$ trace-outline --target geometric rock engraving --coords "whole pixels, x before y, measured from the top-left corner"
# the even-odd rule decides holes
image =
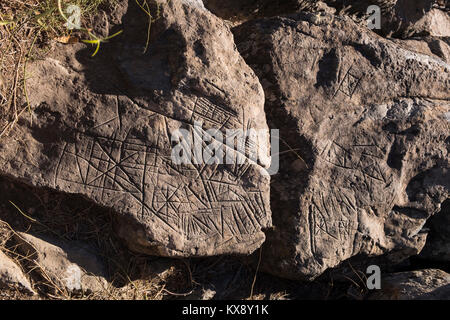
[[[362,79],[362,77],[358,77],[354,75],[351,71],[352,71],[351,67],[346,73],[339,86],[338,90],[337,90],[335,96],[339,90],[341,92],[343,93],[351,99],[359,84]]]
[[[143,144],[140,140],[130,139],[122,141],[113,138],[95,137],[79,134],[79,143],[65,146],[56,172],[55,185],[60,185],[59,181],[78,184],[87,193],[99,194],[101,200],[114,203],[114,199],[123,194],[128,195],[128,200],[135,203],[133,207],[139,207],[140,218],[153,217],[160,221],[167,227],[176,232],[184,233],[188,240],[205,238],[219,234],[223,239],[227,233],[229,236],[250,235],[258,231],[261,226],[259,220],[267,214],[261,192],[257,190],[246,190],[234,181],[236,177],[235,172],[240,172],[241,176],[245,174],[244,170],[251,166],[246,162],[233,172],[223,171],[217,167],[209,168],[206,164],[196,165],[174,165],[170,156],[158,154],[157,148]],[[73,175],[72,168],[78,168],[77,174]]]
[[[252,147],[259,148],[258,142],[247,138],[241,161],[230,164],[201,163],[177,164],[172,157],[172,138],[181,128],[193,135],[204,136],[207,131],[219,131],[225,136],[227,130],[268,130],[264,112],[263,90],[256,76],[235,49],[231,33],[221,20],[194,2],[176,1],[162,1],[161,16],[146,55],[138,45],[145,34],[145,16],[134,1],[124,2],[117,8],[124,27],[124,39],[103,50],[106,63],[88,58],[81,47],[57,49],[52,56],[32,64],[33,79],[29,79],[30,101],[34,108],[32,124],[24,117],[4,139],[0,160],[1,172],[36,186],[47,186],[64,192],[80,194],[99,205],[110,208],[117,213],[116,231],[131,249],[150,254],[169,256],[206,256],[222,254],[251,254],[265,241],[264,229],[271,227],[270,194],[270,179],[265,169],[271,163],[259,164],[251,159],[246,151]],[[44,77],[50,90],[41,89]],[[208,145],[206,141],[201,141],[204,150]],[[213,49],[208,43],[216,43]],[[195,47],[206,48],[195,51]],[[26,142],[26,147],[18,141]]]
[[[281,152],[279,173],[273,177],[271,188],[271,206],[274,214],[274,231],[269,233],[262,254],[261,267],[264,271],[292,279],[313,280],[328,269],[346,265],[345,261],[351,258],[353,267],[356,259],[364,260],[363,270],[371,263],[367,259],[378,257],[377,263],[396,263],[421,251],[427,239],[423,227],[428,218],[439,211],[441,203],[449,196],[449,171],[448,142],[449,124],[444,115],[448,111],[450,65],[438,59],[410,52],[359,27],[349,18],[338,18],[328,14],[299,13],[288,18],[272,18],[244,24],[234,29],[238,49],[266,85],[266,109],[270,128],[280,128],[280,139],[286,146]]]

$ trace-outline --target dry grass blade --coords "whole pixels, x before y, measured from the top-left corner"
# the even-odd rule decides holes
[[[150,6],[147,1],[148,0],[142,0],[142,4],[139,0],[135,0],[137,4],[141,9],[148,17],[148,22],[147,37],[145,47],[143,52],[144,54],[147,52],[149,45],[151,32],[151,28],[152,24],[160,18],[161,10],[161,4],[157,2],[156,3],[156,13],[155,18],[152,14],[151,11]],[[170,0],[166,1],[169,2]]]
[[[257,277],[259,270],[261,262],[262,256],[262,246],[259,250],[259,255],[257,268],[256,269],[254,278],[252,283],[250,295],[249,299],[252,300],[253,300],[254,292],[254,288],[256,284]]]
[[[21,113],[19,109],[21,105],[26,105],[31,117],[29,122],[32,122],[31,112],[32,108],[28,95],[26,83],[28,77],[27,70],[29,62],[40,54],[44,55],[42,51],[47,48],[50,40],[65,37],[72,33],[65,24],[67,17],[62,0],[29,0],[25,1],[9,0],[1,0],[0,5],[0,131],[0,137],[9,132],[17,121]],[[100,5],[114,2],[117,0],[75,0],[70,3],[79,6],[82,16],[82,22],[91,19],[98,11]],[[93,38],[98,40],[97,51],[101,42],[113,38],[116,34],[105,39]],[[79,31],[93,35],[88,28],[82,27]]]

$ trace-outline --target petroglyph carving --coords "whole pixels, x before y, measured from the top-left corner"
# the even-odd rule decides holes
[[[361,76],[356,75],[356,71],[352,70],[352,67],[350,67],[341,80],[338,86],[338,88],[335,94],[335,96],[340,92],[351,98],[357,89],[363,77]]]
[[[145,18],[140,7],[133,1],[121,3],[117,19],[122,20],[124,39],[117,48],[113,43],[103,51],[115,62],[92,61],[78,48],[56,52],[54,57],[37,61],[33,66],[33,79],[47,79],[46,84],[53,89],[45,92],[41,90],[42,82],[31,80],[27,83],[34,112],[33,126],[25,121],[19,124],[4,143],[0,164],[11,176],[26,180],[29,184],[50,187],[65,192],[82,195],[99,205],[111,208],[118,216],[117,232],[133,250],[151,254],[170,256],[205,256],[223,254],[251,254],[266,240],[262,229],[272,226],[269,199],[270,176],[263,174],[263,166],[252,160],[243,152],[244,162],[227,164],[189,163],[175,164],[172,158],[172,134],[181,129],[202,136],[211,129],[225,134],[228,129],[245,131],[249,129],[268,130],[264,112],[263,90],[256,76],[236,50],[230,30],[221,20],[206,10],[193,6],[191,2],[177,0],[161,3],[161,16],[147,55],[136,49],[136,44],[142,40],[139,29],[149,21],[135,22]],[[202,148],[218,142],[202,140]],[[247,141],[247,152],[258,141]],[[204,50],[196,52],[190,48],[203,46]],[[17,141],[25,141],[28,148],[19,145]],[[198,33],[200,29],[212,31],[205,34]],[[62,68],[65,76],[58,77]],[[217,43],[212,49],[208,43]],[[197,54],[205,55],[201,60]]]
[[[241,181],[254,173],[255,167],[248,160],[241,164],[228,165],[188,164],[175,165],[171,157],[170,130],[164,128],[158,132],[155,125],[152,133],[157,140],[153,144],[132,134],[130,130],[126,133],[118,127],[111,136],[107,137],[89,133],[76,133],[76,143],[66,143],[62,148],[61,157],[56,168],[54,186],[66,185],[69,189],[74,185],[84,193],[104,203],[109,203],[114,206],[124,197],[128,198],[129,206],[137,209],[139,219],[146,221],[155,221],[162,224],[164,228],[185,236],[187,240],[201,241],[215,236],[229,242],[230,237],[237,239],[257,233],[261,227],[261,222],[268,214],[263,194],[257,187],[249,188],[242,185]],[[174,121],[157,114],[156,121],[168,122],[170,127]],[[103,124],[95,127],[98,132],[112,121],[108,121]],[[211,113],[211,119],[217,119],[217,113]],[[205,107],[206,111],[213,107]],[[220,240],[216,246],[221,246]]]
[[[295,279],[312,280],[330,268],[341,268],[346,260],[362,257],[376,257],[388,263],[404,259],[420,251],[426,240],[426,233],[421,231],[429,216],[436,212],[439,204],[448,197],[448,177],[443,173],[448,171],[448,126],[444,109],[439,109],[449,98],[448,84],[450,67],[443,62],[432,63],[424,54],[419,60],[416,54],[373,34],[365,28],[360,28],[350,19],[324,14],[300,13],[287,17],[274,17],[243,24],[234,29],[237,45],[246,60],[258,73],[264,84],[270,126],[280,128],[280,136],[288,144],[282,152],[290,153],[293,148],[306,163],[298,174],[293,174],[294,160],[285,154],[280,163],[280,172],[272,181],[271,207],[278,209],[274,232],[269,234],[261,264],[264,271]],[[419,182],[409,182],[416,175],[427,176],[427,187],[422,188]],[[426,171],[433,167],[443,174],[442,182]]]

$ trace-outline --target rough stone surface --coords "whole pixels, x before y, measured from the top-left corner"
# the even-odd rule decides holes
[[[79,243],[74,242],[67,244],[62,243],[54,239],[41,239],[25,233],[20,232],[14,237],[19,249],[24,256],[30,257],[35,269],[40,275],[54,284],[59,288],[63,288],[70,294],[82,291],[86,293],[99,292],[107,289],[107,282],[105,278],[105,271],[103,266],[98,257],[85,246]]]
[[[260,17],[268,17],[294,13],[300,10],[304,10],[308,9],[312,10],[320,7],[321,1],[285,0],[253,0],[249,1],[233,0],[219,1],[221,0],[204,0],[205,7],[218,16],[224,19],[241,22],[243,21]]]
[[[133,1],[123,2],[116,12],[115,20],[123,23],[123,35],[102,46],[99,55],[92,60],[89,56],[92,52],[81,44],[70,47],[56,47],[53,54],[29,67],[32,78],[26,81],[33,110],[32,124],[29,116],[24,115],[8,136],[0,140],[0,173],[38,187],[48,187],[69,193],[81,194],[100,205],[114,209],[121,217],[116,229],[132,249],[145,253],[169,256],[203,256],[235,253],[250,254],[266,240],[262,229],[272,226],[269,199],[270,178],[264,170],[271,164],[266,152],[263,161],[257,163],[246,157],[242,164],[227,165],[173,164],[171,139],[178,128],[185,129],[197,137],[209,129],[220,131],[225,135],[227,129],[267,129],[264,109],[264,93],[258,79],[236,50],[232,34],[222,21],[201,6],[199,1],[173,0],[161,6],[161,17],[153,24],[150,45],[145,52],[148,17]],[[247,140],[246,148],[257,143],[253,140]],[[203,124],[194,128],[195,121]]]
[[[396,273],[383,276],[382,285],[381,290],[369,296],[369,299],[378,300],[450,300],[450,275],[443,271],[435,269],[427,269],[417,271]]]
[[[416,33],[439,37],[450,37],[450,14],[442,10],[433,8],[428,12],[417,22],[413,29],[418,30]]]
[[[256,18],[292,14],[302,11],[335,13],[341,15],[349,15],[362,24],[366,24],[366,20],[370,17],[368,7],[374,5],[380,6],[381,12],[381,30],[373,30],[383,35],[399,38],[405,38],[418,35],[423,36],[427,35],[441,37],[449,36],[450,30],[450,16],[446,7],[435,0],[419,0],[415,1],[407,0],[328,0],[321,1],[311,0],[287,0],[283,1],[263,0],[246,1],[232,0],[225,1],[213,0],[204,0],[205,6],[215,14],[225,19],[236,21],[245,21]]]
[[[29,294],[35,294],[29,281],[23,273],[20,267],[16,264],[7,256],[0,250],[0,286],[4,286],[11,289],[17,289],[21,291],[25,292]]]
[[[406,49],[414,52],[437,57],[450,64],[450,47],[445,38],[433,37],[426,37],[414,38],[406,40],[394,39],[392,40],[398,45]]]
[[[363,17],[363,21],[368,17],[367,8],[371,5],[378,5],[381,10],[381,30],[373,30],[385,36],[400,38],[407,38],[413,36],[437,36],[439,37],[448,36],[450,29],[450,16],[447,9],[436,0],[418,0],[414,1],[406,0],[349,0],[325,0],[329,5],[338,9],[339,12],[344,12],[348,14],[355,14],[356,16]]]
[[[446,262],[450,262],[450,200],[446,200],[442,206],[442,210],[431,219],[429,223],[430,230],[430,234],[427,240],[427,242],[423,250],[420,254],[420,257],[426,259],[430,260]]]
[[[313,279],[329,268],[337,266],[344,260],[357,256],[384,256],[387,261],[399,261],[421,251],[427,239],[423,227],[428,218],[440,210],[440,204],[448,198],[449,182],[449,122],[445,115],[449,110],[450,65],[439,59],[406,50],[364,28],[360,28],[347,18],[309,14],[299,14],[287,17],[273,18],[244,24],[234,30],[239,50],[249,64],[257,73],[265,90],[268,122],[271,128],[279,128],[283,147],[280,157],[280,173],[272,177],[271,195],[274,229],[269,232],[263,250],[262,267],[265,271],[293,279]]]
[[[448,10],[430,0],[415,1],[397,0],[352,1],[330,0],[322,2],[301,0],[273,1],[157,0],[161,5],[161,14],[152,25],[148,39],[148,17],[133,0],[121,2],[109,16],[96,20],[94,30],[104,37],[123,28],[122,35],[103,43],[97,57],[91,58],[92,50],[80,42],[69,46],[56,45],[49,55],[26,66],[31,77],[26,84],[33,111],[31,116],[26,113],[0,141],[0,175],[32,185],[80,195],[96,204],[114,210],[116,232],[132,250],[147,254],[175,257],[195,257],[228,254],[251,254],[267,240],[262,250],[261,270],[290,279],[313,280],[329,269],[340,271],[345,261],[379,261],[393,265],[421,252],[421,258],[448,262],[448,200],[449,196],[450,42]],[[280,172],[271,179],[266,170],[270,165],[267,149],[268,141],[247,140],[245,153],[254,146],[265,153],[259,162],[244,155],[244,164],[175,164],[172,156],[176,131],[184,128],[194,139],[207,133],[215,136],[203,148],[219,143],[215,138],[229,129],[269,129],[281,129],[281,150],[272,160],[280,159]],[[102,271],[92,272],[86,268],[94,257],[53,240],[43,240],[22,233],[17,239],[24,253],[32,253],[37,269],[69,291],[97,290],[105,284]],[[384,23],[380,34],[408,40],[387,40],[366,28],[364,21],[368,4],[382,5]],[[219,298],[238,277],[208,287],[199,296]],[[251,18],[286,15],[255,21]],[[320,13],[296,13],[304,9]]]

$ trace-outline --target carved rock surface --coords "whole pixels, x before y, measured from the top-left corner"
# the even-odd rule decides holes
[[[56,47],[53,54],[29,67],[33,77],[26,83],[33,108],[33,121],[25,114],[11,132],[0,141],[0,173],[36,186],[53,188],[64,192],[80,194],[100,205],[114,209],[120,218],[117,231],[132,249],[145,253],[169,256],[201,256],[236,253],[250,254],[266,240],[262,229],[272,225],[269,204],[269,176],[264,173],[268,163],[254,163],[246,157],[243,163],[231,165],[184,164],[176,165],[172,160],[172,135],[181,128],[198,137],[210,129],[225,133],[227,129],[268,129],[264,112],[264,93],[258,79],[236,50],[231,31],[222,21],[201,6],[201,1],[161,1],[161,16],[153,25],[149,47],[145,51],[148,17],[133,0],[122,4],[116,11],[116,21],[123,23],[123,35],[103,45],[98,56],[90,59],[91,50],[80,44],[72,47]],[[194,127],[195,122],[201,122],[202,126]]]
[[[374,300],[450,300],[450,275],[442,270],[434,269],[426,269],[417,271],[405,272],[390,274],[384,276],[382,282],[382,288],[369,296],[369,299]]]
[[[348,18],[308,14],[288,16],[249,22],[234,29],[239,50],[249,64],[257,73],[265,90],[268,122],[271,128],[279,128],[281,138],[280,173],[272,177],[271,196],[274,229],[269,232],[263,249],[262,268],[267,272],[294,279],[313,279],[329,269],[352,257],[384,256],[387,261],[399,261],[421,251],[427,239],[423,227],[428,218],[440,210],[440,204],[448,198],[449,182],[449,122],[445,115],[449,110],[450,65],[439,59],[406,50],[364,28],[360,28]]]

